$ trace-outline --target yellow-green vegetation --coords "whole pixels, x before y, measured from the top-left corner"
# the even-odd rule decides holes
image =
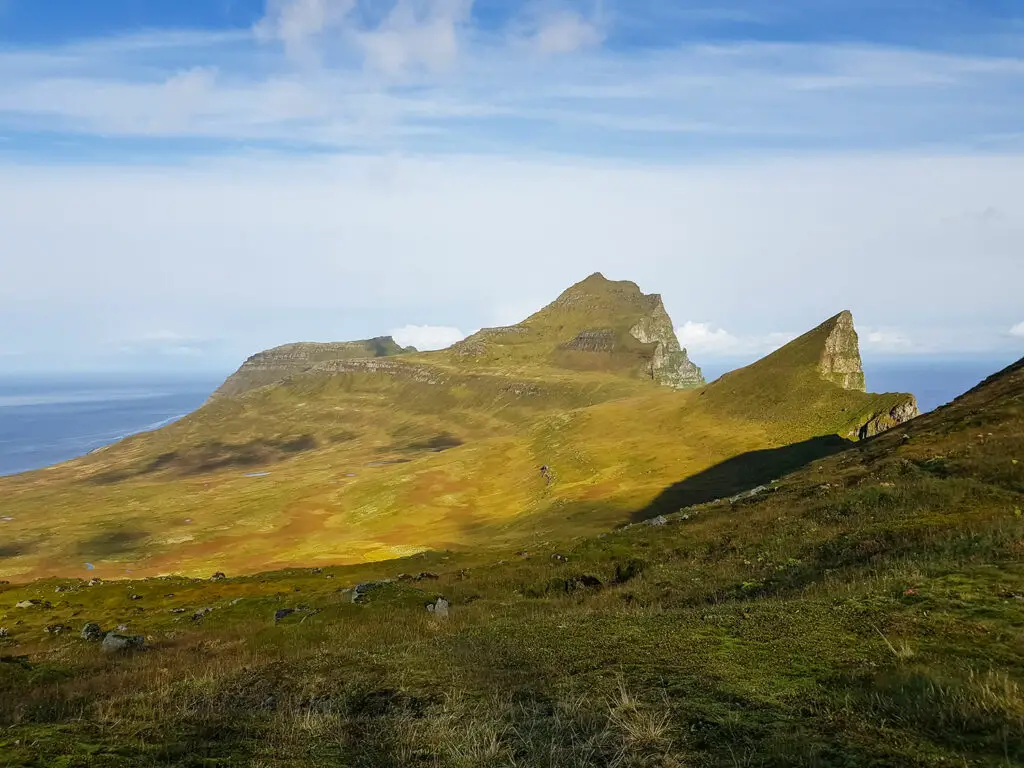
[[[833,370],[860,366],[855,333],[842,314],[764,360],[703,388],[675,388],[696,383],[699,373],[680,348],[658,296],[644,296],[636,285],[592,275],[517,327],[479,334],[445,352],[412,354],[396,345],[372,342],[373,357],[352,358],[352,345],[293,345],[256,356],[233,379],[241,392],[224,391],[187,419],[57,467],[0,481],[7,539],[0,545],[0,577],[22,581],[45,576],[141,577],[168,574],[195,576],[217,570],[235,575],[298,565],[329,565],[384,560],[428,550],[478,548],[494,550],[556,537],[588,535],[667,506],[729,496],[838,448],[863,425],[887,418],[913,399],[906,395],[870,395],[838,386]],[[284,378],[256,386],[255,374]]]
[[[55,578],[0,590],[0,765],[5,766],[617,766],[1012,766],[1024,759],[1024,359],[946,407],[808,465],[748,499],[707,503],[587,538],[545,533],[526,545],[432,552],[357,566],[297,569],[214,581],[179,577],[100,583]],[[144,650],[108,653],[77,635],[88,621],[144,638]],[[627,398],[596,405],[600,409],[622,409]],[[534,440],[551,440],[538,425]],[[587,429],[577,422],[553,430]],[[587,419],[590,408],[567,411]]]

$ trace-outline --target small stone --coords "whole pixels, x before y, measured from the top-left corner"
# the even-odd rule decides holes
[[[211,576],[209,580],[215,582],[224,580],[228,577],[222,572],[216,572]]]
[[[286,608],[276,610],[274,617],[274,622],[277,623],[287,617],[295,613],[295,609]]]
[[[10,634],[9,630],[5,627],[0,627],[0,639],[5,638],[9,638]]]
[[[567,562],[570,560],[567,556],[557,553],[556,553],[551,556],[553,560],[560,562]]]
[[[90,642],[98,642],[102,640],[104,635],[101,627],[96,623],[90,622],[84,625],[80,633],[80,637],[84,640]]]
[[[49,634],[59,635],[73,631],[70,626],[62,624],[53,624],[45,626],[44,631]]]
[[[126,624],[119,624],[116,629],[117,632],[124,632],[128,631],[128,625]]]
[[[311,574],[321,574],[322,572],[322,568],[317,567],[310,570]]]
[[[171,609],[170,608],[170,613],[175,614],[179,614],[186,613],[188,609],[183,607],[179,607]]]
[[[199,621],[212,612],[213,608],[209,607],[205,607],[197,610],[193,613],[192,620],[195,621]]]
[[[60,593],[65,592],[70,590],[70,587],[68,587],[63,585],[59,585],[55,587],[55,593]]]
[[[95,577],[91,579],[90,579],[88,583],[88,586],[95,586],[99,585],[103,583],[101,578]]]
[[[142,596],[137,594],[133,594],[131,595],[130,596],[130,600],[138,600],[142,599]]]
[[[667,525],[668,521],[666,517],[660,515],[647,521],[647,524],[654,527],[659,527]]]
[[[22,601],[15,605],[16,608],[21,609],[28,609],[41,606],[43,605],[43,601],[36,599],[32,599],[28,600]]]
[[[415,581],[432,580],[436,580],[440,578],[436,573],[428,572],[422,572],[415,577]]]

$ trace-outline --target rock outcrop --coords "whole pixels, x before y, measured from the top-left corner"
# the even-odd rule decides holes
[[[845,310],[839,314],[828,320],[824,325],[828,327],[828,333],[823,343],[818,370],[824,378],[846,389],[866,392],[866,384],[859,349],[859,339],[854,326],[852,312]]]
[[[371,339],[347,342],[319,343],[303,342],[284,345],[260,352],[248,358],[238,371],[227,379],[215,393],[214,397],[234,397],[254,389],[279,382],[292,375],[306,371],[321,364],[349,360],[380,358],[416,352],[414,347],[401,347],[389,336]]]
[[[649,367],[651,377],[661,384],[678,389],[698,387],[705,383],[701,370],[689,360],[687,351],[681,347],[660,295],[654,294],[649,297],[654,303],[651,313],[640,320],[630,331],[630,335],[642,343],[656,345]]]
[[[857,437],[862,440],[892,429],[920,415],[916,399],[913,395],[905,395],[903,400],[892,407],[873,416],[859,428]]]

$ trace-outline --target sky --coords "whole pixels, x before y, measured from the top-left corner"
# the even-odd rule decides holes
[[[662,295],[682,341],[698,364],[756,358],[845,308],[854,312],[865,357],[1016,359],[1024,354],[1024,6],[1023,0],[536,0],[0,0],[0,372],[59,370],[229,371],[259,349],[297,340],[341,340],[393,333],[401,343],[436,349],[482,327],[517,322],[595,270]]]

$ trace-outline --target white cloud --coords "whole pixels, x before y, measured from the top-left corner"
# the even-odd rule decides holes
[[[168,330],[160,330],[150,333],[143,334],[115,343],[117,353],[121,355],[147,357],[204,357],[216,343],[216,340],[190,337]]]
[[[709,358],[720,357],[731,357],[768,354],[793,339],[795,335],[779,332],[774,332],[763,335],[737,336],[721,328],[717,328],[707,323],[688,321],[675,330],[682,346],[688,350],[691,355],[702,355]]]
[[[3,233],[0,327],[25,329],[17,344],[54,355],[95,345],[95,338],[123,339],[127,328],[172,329],[181,335],[225,339],[208,353],[237,357],[290,340],[364,338],[383,334],[412,313],[463,329],[516,321],[556,297],[569,284],[597,270],[613,278],[635,280],[646,292],[661,292],[686,344],[737,358],[777,343],[768,328],[804,332],[847,306],[866,327],[897,330],[915,341],[953,353],[968,345],[1009,345],[1005,317],[1020,310],[1019,286],[1024,284],[1024,216],[1018,200],[1024,156],[897,156],[882,154],[656,167],[592,161],[512,162],[477,156],[447,158],[327,156],[274,159],[259,155],[123,168],[18,164],[0,164],[0,229]],[[955,214],[991,205],[1006,212],[998,226],[980,228]],[[888,292],[876,287],[909,281],[915,290]]]
[[[908,351],[916,347],[911,339],[901,331],[893,330],[878,330],[867,328],[860,335],[865,345],[878,351]]]
[[[542,55],[566,54],[602,44],[605,34],[596,24],[584,19],[580,14],[569,12],[561,12],[544,19],[530,40],[531,46]]]
[[[444,349],[468,336],[457,328],[444,326],[414,325],[408,325],[391,331],[392,336],[400,346],[414,346],[420,351]]]
[[[1024,145],[1012,96],[1024,83],[1024,60],[1007,56],[936,53],[882,46],[744,42],[727,45],[687,44],[628,53],[602,45],[605,24],[567,11],[513,22],[499,31],[474,26],[470,0],[394,0],[381,15],[354,11],[356,0],[276,0],[250,34],[154,33],[51,48],[0,50],[0,129],[59,132],[73,136],[173,136],[284,143],[309,142],[335,147],[435,151],[453,147],[519,154],[535,149],[665,158],[693,157],[692,138],[713,147],[818,147],[943,145],[1000,147]],[[936,115],[924,136],[919,115]],[[973,210],[987,210],[991,201],[976,201]]]
[[[1010,335],[1017,337],[1024,338],[1024,321],[1014,326],[1009,331]]]

